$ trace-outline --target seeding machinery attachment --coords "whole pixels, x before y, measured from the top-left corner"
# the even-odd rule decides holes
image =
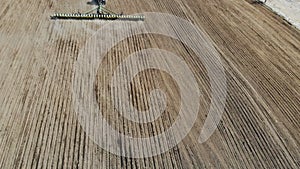
[[[69,14],[65,13],[56,13],[50,17],[52,18],[50,19],[67,19],[86,20],[100,19],[105,20],[113,20],[117,19],[120,20],[124,20],[139,21],[139,20],[143,21],[145,18],[144,16],[140,15],[127,15],[119,14],[115,13],[108,9],[104,7],[105,3],[106,3],[105,1],[101,1],[98,5],[98,7],[84,13],[73,13]],[[93,11],[97,11],[96,13],[92,13]]]

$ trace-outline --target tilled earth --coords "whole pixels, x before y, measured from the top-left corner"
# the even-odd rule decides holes
[[[82,12],[92,7],[84,1],[74,0],[38,0],[16,1],[1,0],[0,12],[0,168],[250,168],[300,168],[300,31],[262,5],[252,4],[248,1],[218,0],[159,0],[109,0],[107,7],[117,12],[129,14],[147,12],[159,12],[168,13],[186,19],[204,30],[211,39],[220,56],[226,72],[227,86],[227,97],[224,113],[216,131],[205,143],[199,144],[198,138],[209,109],[211,97],[209,78],[204,65],[191,50],[180,42],[171,38],[155,34],[145,34],[132,36],[114,46],[106,55],[99,68],[94,86],[97,99],[103,115],[113,128],[124,134],[134,137],[150,137],[162,133],[174,123],[180,108],[180,92],[174,79],[165,72],[154,69],[150,69],[139,73],[131,83],[132,104],[139,110],[149,110],[148,98],[151,90],[158,88],[166,92],[167,106],[161,117],[150,123],[141,124],[133,122],[125,118],[113,107],[110,82],[115,69],[130,54],[141,49],[158,48],[173,52],[182,58],[189,66],[196,78],[202,95],[201,106],[196,122],[190,133],[175,147],[164,153],[153,157],[137,159],[117,156],[103,149],[90,139],[80,124],[73,105],[72,82],[74,65],[82,48],[99,28],[114,21],[53,21],[48,17],[55,12]],[[90,51],[97,55],[97,51],[92,45]]]

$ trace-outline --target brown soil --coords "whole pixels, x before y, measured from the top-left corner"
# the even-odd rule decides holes
[[[300,168],[300,31],[262,5],[252,4],[247,1],[211,0],[156,0],[110,0],[107,7],[117,12],[131,13],[154,12],[165,12],[184,18],[203,28],[213,41],[222,58],[226,72],[228,87],[228,93],[224,115],[218,129],[206,143],[198,144],[198,137],[208,112],[210,101],[210,86],[205,68],[192,52],[176,40],[156,35],[142,35],[131,37],[115,46],[107,55],[97,75],[96,89],[99,103],[104,109],[104,115],[114,128],[125,134],[135,137],[148,137],[161,133],[173,123],[178,114],[180,97],[176,83],[168,74],[155,70],[150,70],[140,73],[132,83],[133,105],[140,110],[146,110],[149,106],[146,101],[152,88],[160,88],[166,92],[168,100],[167,109],[161,117],[153,123],[145,124],[134,123],[124,118],[113,109],[109,95],[111,75],[115,67],[129,54],[140,49],[158,47],[181,55],[196,75],[203,97],[197,121],[189,135],[174,148],[158,156],[142,159],[135,159],[116,156],[102,149],[86,136],[78,121],[72,106],[72,81],[73,65],[77,58],[80,49],[91,35],[82,28],[83,25],[94,31],[101,27],[92,21],[51,21],[48,17],[55,12],[71,12],[84,11],[90,8],[84,1],[74,0],[59,1],[55,0],[38,0],[16,1],[2,0],[0,10],[0,168],[142,168],[296,168]]]

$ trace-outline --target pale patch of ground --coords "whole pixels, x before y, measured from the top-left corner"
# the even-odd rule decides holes
[[[266,3],[267,7],[268,6],[277,13],[282,16],[287,20],[294,25],[299,29],[300,29],[300,0],[268,0]]]

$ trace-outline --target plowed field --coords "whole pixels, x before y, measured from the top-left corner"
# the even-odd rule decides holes
[[[97,100],[103,111],[103,115],[110,124],[121,133],[134,137],[149,137],[162,133],[174,123],[178,114],[180,99],[178,87],[173,79],[165,72],[153,69],[142,72],[135,77],[131,85],[132,104],[139,110],[149,110],[148,100],[150,91],[158,87],[165,92],[167,99],[167,108],[161,117],[151,123],[139,124],[125,118],[115,110],[111,102],[111,90],[110,81],[115,68],[131,53],[142,49],[159,48],[178,54],[189,65],[197,80],[202,94],[201,107],[195,125],[189,133],[178,145],[164,153],[148,158],[130,158],[117,156],[103,149],[90,139],[80,124],[73,106],[72,81],[74,65],[82,48],[95,31],[111,21],[52,21],[49,16],[55,12],[71,12],[84,11],[93,7],[85,1],[73,0],[38,0],[16,1],[2,0],[0,10],[0,168],[247,168],[251,169],[256,168],[300,168],[300,31],[262,5],[252,4],[247,1],[221,0],[109,0],[107,7],[119,13],[123,12],[127,14],[150,12],[168,13],[183,18],[200,27],[207,33],[219,53],[226,72],[227,86],[227,95],[224,113],[217,129],[207,141],[200,145],[198,138],[209,109],[211,97],[210,85],[205,67],[192,51],[181,43],[168,37],[155,34],[145,34],[133,36],[119,43],[108,52],[98,70],[95,85]],[[98,51],[91,46],[91,52]],[[128,66],[128,70],[133,68]]]

